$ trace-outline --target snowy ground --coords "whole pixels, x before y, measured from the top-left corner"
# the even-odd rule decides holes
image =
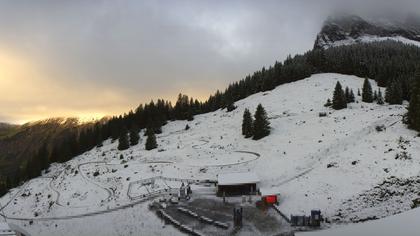
[[[420,231],[420,224],[418,224],[418,220],[420,216],[420,209],[418,208],[403,213],[385,218],[380,220],[372,221],[365,223],[356,224],[348,225],[333,229],[313,232],[300,233],[296,236],[343,236],[366,235],[395,236],[395,235],[414,236],[418,236]]]
[[[407,45],[411,45],[420,47],[420,42],[413,40],[411,40],[401,36],[386,37],[382,37],[371,35],[365,35],[357,38],[353,38],[349,37],[346,39],[329,43],[321,43],[325,49],[327,48],[334,47],[343,46],[361,43],[371,43],[375,42],[392,41],[399,42]]]
[[[182,234],[170,226],[164,227],[160,219],[147,209],[147,200],[142,197],[181,185],[177,180],[171,181],[167,178],[178,178],[194,180],[216,180],[219,173],[254,171],[260,176],[262,190],[281,194],[280,208],[287,214],[309,214],[311,209],[320,209],[326,217],[339,223],[349,221],[347,215],[358,216],[358,210],[342,209],[352,198],[354,205],[363,200],[359,195],[370,191],[388,178],[413,178],[420,174],[420,139],[401,122],[402,116],[406,111],[405,106],[393,106],[362,103],[357,95],[357,103],[350,104],[348,110],[334,111],[323,106],[332,93],[337,81],[355,91],[363,85],[363,79],[353,76],[334,74],[318,74],[304,80],[280,86],[273,91],[256,94],[237,102],[237,109],[229,113],[224,110],[197,116],[192,122],[183,121],[169,122],[163,129],[163,133],[157,136],[159,148],[151,151],[144,151],[145,138],[140,139],[140,144],[125,151],[117,151],[117,142],[106,141],[103,147],[94,149],[64,164],[52,166],[49,173],[28,182],[0,199],[4,214],[14,223],[21,226],[34,235],[137,235],[140,231],[148,235],[175,235]],[[253,113],[259,102],[265,107],[270,118],[273,134],[259,141],[243,138],[241,134],[242,113],[248,107]],[[407,197],[397,201],[388,201],[393,207],[385,211],[383,205],[373,203],[367,211],[360,209],[360,214],[364,217],[378,216],[383,217],[407,210],[412,199]],[[141,185],[142,180],[158,176],[166,177],[156,181],[154,185]],[[213,194],[212,188],[207,189],[203,186],[193,186],[193,190],[208,194]],[[384,125],[387,129],[379,133],[375,127]],[[405,151],[409,158],[394,158]],[[319,117],[319,112],[327,112],[328,117]],[[186,123],[190,126],[190,130],[185,130]],[[372,81],[373,88],[377,89],[376,84]],[[335,217],[340,212],[342,218]]]

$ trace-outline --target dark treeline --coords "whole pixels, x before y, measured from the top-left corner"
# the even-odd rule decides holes
[[[207,101],[203,102],[190,98],[186,95],[180,94],[175,105],[161,99],[144,104],[126,114],[111,118],[107,121],[102,121],[79,131],[68,130],[68,136],[60,140],[54,140],[53,145],[41,147],[36,155],[23,164],[14,176],[4,176],[0,178],[0,195],[10,188],[18,185],[20,182],[40,175],[43,169],[47,169],[50,163],[57,162],[64,162],[97,146],[101,146],[103,141],[109,139],[116,141],[119,137],[135,130],[149,129],[156,133],[162,133],[161,127],[169,121],[176,120],[193,120],[194,115],[210,112],[223,108],[234,109],[233,103],[256,93],[271,90],[279,85],[304,79],[314,73],[331,72],[356,75],[362,77],[368,77],[377,81],[380,86],[398,86],[397,91],[401,91],[404,100],[410,99],[415,69],[420,61],[420,48],[390,41],[385,42],[336,47],[324,50],[312,50],[302,55],[290,56],[282,63],[278,62],[267,68],[263,68],[237,82],[231,83],[224,92],[218,91],[209,97]]]
[[[379,42],[366,44],[357,44],[332,48],[325,50],[315,50],[310,53],[310,59],[321,72],[331,72],[356,75],[363,78],[367,77],[375,80],[379,86],[383,87],[392,86],[392,81],[396,81],[397,89],[401,89],[404,100],[409,100],[415,72],[420,62],[420,48],[416,46],[404,44],[392,41]]]

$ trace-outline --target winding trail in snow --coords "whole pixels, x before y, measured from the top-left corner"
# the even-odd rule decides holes
[[[249,151],[235,151],[233,152],[240,153],[249,154],[255,156],[255,158],[243,161],[237,162],[238,163],[222,164],[204,165],[187,165],[185,166],[194,167],[208,168],[221,167],[226,167],[240,165],[246,164],[257,160],[262,156],[258,153]]]
[[[10,217],[0,212],[0,216],[10,220],[27,221],[41,221],[60,220],[64,220],[81,218],[91,216],[99,215],[116,211],[134,206],[150,199],[158,196],[159,195],[153,196],[149,195],[136,201],[123,205],[118,206],[113,208],[84,213],[64,216],[46,217]]]
[[[29,221],[29,220],[36,221],[63,220],[79,218],[98,215],[107,213],[127,208],[139,204],[152,198],[160,196],[169,192],[165,190],[155,192],[151,192],[134,197],[129,195],[130,188],[127,189],[127,195],[131,201],[130,203],[118,206],[110,209],[100,210],[84,213],[64,216],[44,217],[10,217],[3,213],[0,214],[4,218],[12,220]],[[111,164],[104,161],[93,161],[89,162],[81,163],[76,167],[82,178],[88,182],[105,191],[107,196],[103,201],[109,201],[115,194],[110,189],[103,186],[85,175],[82,167],[93,164],[98,165],[102,164],[105,165],[123,165],[121,164]],[[202,167],[218,167],[239,165],[249,163],[257,160],[261,157],[260,153],[243,150],[234,151],[234,152],[252,155],[255,157],[252,159],[241,162],[229,164],[199,166]],[[64,168],[56,177],[39,177],[42,178],[47,178],[51,180],[48,184],[49,188],[56,193],[57,197],[55,203],[60,206],[65,207],[60,202],[60,193],[54,186],[54,181],[64,172]],[[7,207],[30,183],[30,181],[23,185],[20,189],[0,210],[0,211]],[[146,161],[139,163],[139,165],[156,164],[177,164],[176,162],[164,161]],[[202,144],[193,145],[192,148],[196,149],[200,146],[208,144],[209,140],[200,140]],[[181,180],[199,183],[201,180],[189,179],[183,179]],[[70,207],[73,208],[84,208],[82,207]],[[133,182],[129,184],[132,186]],[[165,178],[164,176],[159,178]]]
[[[385,125],[386,127],[390,127],[401,121],[399,116],[397,121],[395,117],[379,119],[368,126],[355,132],[350,135],[340,139],[338,139],[334,142],[316,153],[313,153],[306,156],[306,158],[315,159],[307,166],[303,168],[304,170],[293,176],[280,181],[276,184],[271,185],[271,187],[277,187],[288,183],[305,175],[309,173],[314,169],[316,165],[319,165],[322,160],[327,158],[333,155],[341,152],[347,150],[348,146],[355,145],[360,141],[361,138],[366,136],[376,131],[376,127],[379,125]],[[272,179],[273,182],[279,181],[278,177],[277,179]]]
[[[194,149],[198,149],[198,147],[203,146],[209,143],[210,141],[202,139],[198,140],[203,143],[199,144],[197,144],[190,146]]]
[[[5,204],[0,208],[0,212],[2,212],[16,197],[29,185],[32,180],[30,180],[27,182],[22,186],[20,188],[10,199],[10,200],[5,203],[7,204]]]
[[[102,161],[98,161],[94,162],[90,162],[82,163],[77,165],[77,168],[82,177],[83,178],[90,183],[98,187],[106,192],[108,196],[103,200],[108,201],[114,196],[114,195],[113,191],[99,184],[94,181],[91,180],[91,179],[84,175],[83,171],[81,169],[82,166],[93,164],[107,164],[106,162]]]
[[[52,178],[49,183],[49,188],[56,193],[57,196],[56,199],[55,203],[59,206],[64,206],[58,201],[60,200],[60,196],[61,196],[59,191],[53,187],[53,183],[55,179],[53,178]],[[59,174],[57,177],[58,179]],[[60,173],[61,174],[63,171]]]
[[[257,160],[262,156],[258,153],[249,151],[242,150],[238,150],[233,152],[240,153],[249,154],[255,156],[255,158],[248,160],[240,162],[228,164],[223,164],[205,165],[188,165],[186,166],[195,167],[207,168],[216,167],[227,167],[232,166],[246,164]],[[194,149],[199,149],[199,147],[203,146],[209,143],[211,141],[203,139],[202,139],[198,140],[203,143],[192,145],[191,147]]]
[[[59,191],[55,189],[52,185],[52,182],[60,175],[65,171],[63,170],[62,170],[55,176],[41,176],[37,178],[29,180],[25,184],[18,188],[20,189],[11,197],[9,201],[8,201],[0,208],[0,212],[2,212],[12,201],[16,199],[18,195],[22,193],[22,191],[26,189],[29,184],[35,180],[40,179],[49,179],[48,188],[50,188],[54,193],[55,191],[56,195],[55,203],[60,206],[64,206],[63,205],[59,203],[60,193]]]

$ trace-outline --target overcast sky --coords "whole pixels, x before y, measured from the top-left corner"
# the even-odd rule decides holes
[[[224,89],[227,85],[264,66],[268,66],[277,60],[282,60],[289,54],[302,53],[312,48],[316,35],[327,16],[338,8],[349,9],[359,4],[336,0],[230,1],[198,1],[152,0],[148,1],[88,0],[12,1],[1,0],[0,8],[0,120],[18,123],[55,116],[79,116],[86,117],[119,114],[153,98],[175,99],[177,94],[181,92],[203,100],[217,89]],[[393,4],[388,1],[369,1],[369,9],[416,9],[420,9],[416,1],[407,1],[403,3]],[[365,0],[361,9],[367,9]]]

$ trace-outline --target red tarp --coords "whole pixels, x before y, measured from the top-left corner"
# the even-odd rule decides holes
[[[264,198],[266,203],[270,204],[274,204],[277,203],[277,196],[275,195],[270,195],[262,197]]]

